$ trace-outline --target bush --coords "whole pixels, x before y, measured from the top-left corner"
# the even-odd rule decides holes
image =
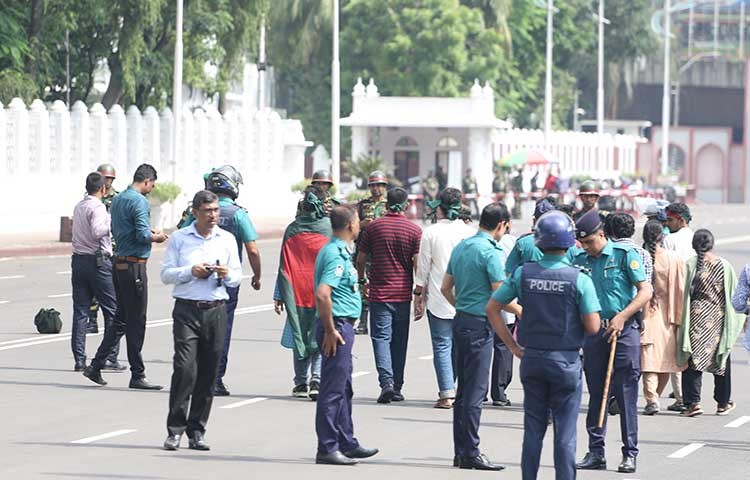
[[[307,178],[305,178],[291,185],[291,191],[297,193],[301,193],[311,184],[312,180]],[[329,188],[329,192],[333,197],[337,191],[336,185],[332,185],[330,189]]]
[[[18,97],[22,99],[27,106],[35,99],[37,95],[36,86],[32,79],[25,73],[9,69],[0,72],[0,102],[7,106],[13,98]]]
[[[176,184],[169,182],[157,182],[154,186],[150,194],[150,198],[157,203],[161,204],[173,201],[178,197],[181,192],[181,188]]]
[[[354,203],[369,196],[370,195],[369,190],[354,190],[349,193],[346,198],[347,202]]]

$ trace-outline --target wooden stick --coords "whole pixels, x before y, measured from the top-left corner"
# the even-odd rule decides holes
[[[602,395],[602,401],[599,414],[598,428],[603,428],[604,419],[607,411],[609,396],[609,390],[613,368],[618,334],[617,332],[613,332],[611,339],[611,345],[604,387]]]

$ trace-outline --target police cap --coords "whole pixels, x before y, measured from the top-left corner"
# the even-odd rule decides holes
[[[317,182],[327,183],[333,185],[332,177],[329,171],[325,170],[319,170],[313,173],[312,179],[312,183]]]
[[[602,227],[602,223],[601,218],[597,209],[592,209],[581,217],[576,223],[576,236],[579,240],[599,231]]]
[[[368,185],[379,184],[387,184],[388,180],[386,174],[379,170],[371,172],[368,178]]]
[[[599,195],[600,193],[594,182],[589,180],[584,182],[580,187],[578,193],[580,195]]]
[[[116,178],[116,173],[115,169],[113,165],[108,163],[106,163],[98,166],[97,171],[99,173],[105,177],[110,178]]]

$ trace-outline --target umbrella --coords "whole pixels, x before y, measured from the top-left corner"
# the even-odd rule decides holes
[[[522,149],[507,155],[498,162],[501,167],[510,167],[524,165],[545,165],[549,163],[554,163],[547,153],[539,150],[530,150]]]

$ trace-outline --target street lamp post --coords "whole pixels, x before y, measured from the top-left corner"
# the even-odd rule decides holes
[[[182,108],[183,59],[183,41],[182,37],[183,29],[183,0],[176,0],[176,28],[174,58],[173,93],[172,109],[173,111],[172,166],[172,183],[176,182],[176,176],[180,138],[180,124]]]
[[[669,150],[670,108],[670,45],[670,14],[671,4],[670,0],[665,0],[664,7],[664,62],[663,85],[662,118],[662,130],[661,167],[660,171],[662,175],[668,174]]]
[[[599,168],[603,168],[605,161],[605,152],[603,147],[604,119],[604,25],[608,22],[604,16],[604,0],[599,0],[598,15],[598,59],[597,74],[598,78],[597,93],[597,131],[599,139]]]
[[[553,54],[553,26],[554,0],[547,0],[547,16],[546,51],[546,63],[545,86],[545,107],[544,130],[545,141],[548,142],[552,127],[552,80]]]
[[[340,105],[340,83],[339,44],[339,0],[333,0],[333,47],[331,79],[331,135],[332,175],[334,184],[338,187],[340,180],[340,129],[339,125]]]

